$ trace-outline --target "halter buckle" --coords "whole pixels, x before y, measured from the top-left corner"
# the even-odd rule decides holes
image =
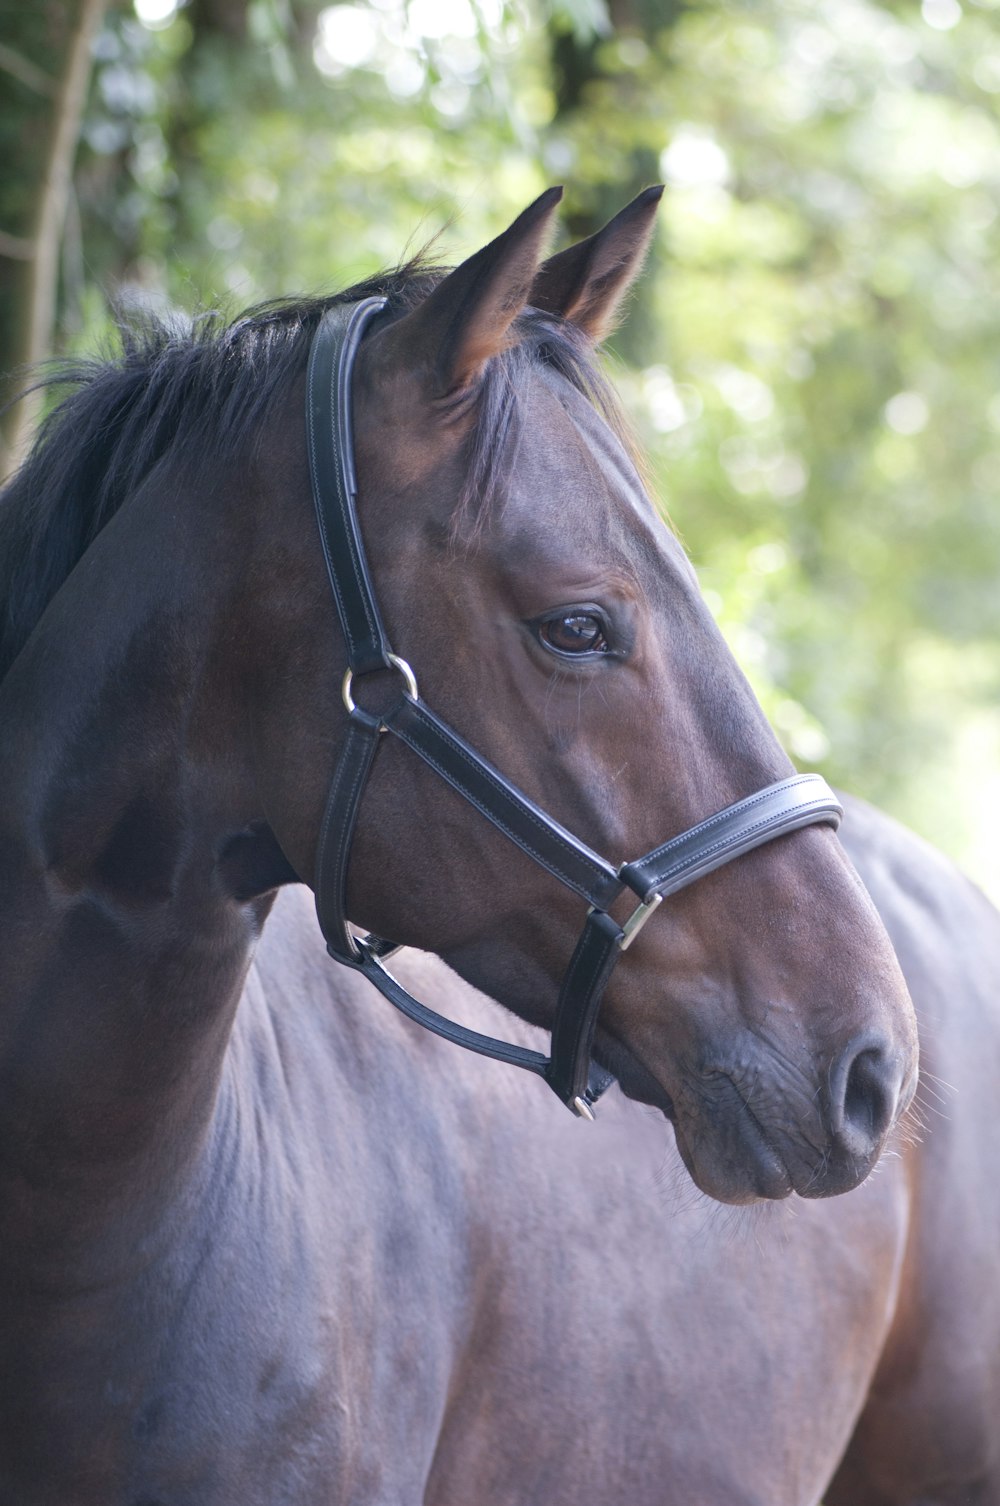
[[[623,952],[627,950],[653,912],[660,904],[664,896],[660,893],[655,893],[639,905],[623,926],[622,935],[619,945],[619,950]]]

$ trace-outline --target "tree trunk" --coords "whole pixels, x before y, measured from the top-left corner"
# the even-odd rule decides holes
[[[52,353],[57,316],[60,253],[72,189],[72,177],[91,72],[91,49],[109,0],[54,0],[45,6],[25,7],[14,33],[22,48],[0,48],[0,69],[13,80],[10,97],[4,106],[0,137],[14,171],[11,183],[0,199],[0,210],[13,217],[2,225],[0,255],[6,260],[0,284],[0,361],[8,400],[18,384],[10,378],[17,368],[34,365]],[[13,470],[25,454],[41,412],[42,398],[37,392],[23,399],[6,417],[0,463],[4,475]],[[34,58],[41,55],[49,67],[39,67]]]

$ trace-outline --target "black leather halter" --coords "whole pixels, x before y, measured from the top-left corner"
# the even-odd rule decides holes
[[[372,298],[328,310],[314,336],[308,369],[307,436],[315,507],[325,560],[349,656],[342,694],[348,715],[347,731],[329,793],[318,845],[315,887],[317,913],[330,956],[364,974],[402,1013],[454,1043],[539,1074],[574,1113],[592,1119],[592,1106],[613,1078],[589,1061],[601,997],[614,965],[661,900],[738,856],[778,836],[818,822],[838,826],[843,810],[823,778],[810,774],[784,779],[729,807],[636,860],[615,868],[532,802],[421,701],[412,669],[391,650],[377,605],[357,517],[351,406],[352,368],[366,326],[385,307],[385,299]],[[489,1037],[445,1019],[414,999],[382,965],[395,945],[373,935],[357,936],[349,927],[346,912],[346,882],[351,843],[363,791],[382,732],[400,739],[511,840],[591,906],[560,989],[549,1056]],[[375,716],[354,703],[352,688],[356,678],[387,669],[395,670],[403,683],[389,708]],[[608,907],[628,888],[640,904],[623,927],[611,917]]]

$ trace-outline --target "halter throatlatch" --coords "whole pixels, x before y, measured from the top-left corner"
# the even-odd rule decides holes
[[[541,1075],[574,1113],[593,1119],[592,1106],[613,1079],[589,1060],[601,996],[616,962],[663,899],[746,852],[781,835],[818,822],[838,826],[843,810],[823,778],[810,774],[784,779],[729,807],[636,860],[615,868],[530,800],[421,701],[414,672],[390,647],[377,604],[358,522],[351,407],[352,369],[366,325],[386,306],[383,298],[332,307],[323,317],[313,341],[308,369],[307,436],[314,500],[323,552],[349,658],[342,693],[349,720],[319,835],[315,888],[317,913],[330,956],[364,974],[400,1011],[453,1043]],[[591,906],[561,986],[552,1033],[550,1056],[467,1029],[434,1012],[409,994],[382,964],[395,945],[373,935],[358,936],[348,927],[345,890],[351,843],[362,796],[382,732],[396,736],[502,832]],[[396,672],[399,695],[377,716],[354,702],[354,680],[381,669]],[[640,901],[623,927],[612,918],[608,908],[627,889]]]

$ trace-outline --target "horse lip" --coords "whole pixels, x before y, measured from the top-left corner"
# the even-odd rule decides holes
[[[787,1197],[796,1190],[793,1176],[780,1153],[776,1150],[750,1108],[744,1102],[743,1107],[745,1122],[750,1127],[752,1138],[756,1140],[760,1154],[758,1163],[760,1170],[764,1171],[768,1189],[760,1191],[760,1196],[775,1200]]]
[[[613,1050],[601,1052],[599,1057],[615,1072],[624,1096],[658,1109],[673,1126],[678,1150],[691,1178],[702,1191],[722,1202],[736,1204],[767,1200],[782,1200],[798,1190],[795,1177],[726,1073],[712,1073],[725,1081],[736,1098],[737,1126],[742,1154],[747,1163],[737,1179],[727,1178],[724,1190],[721,1178],[705,1162],[704,1155],[695,1156],[673,1096],[648,1066],[639,1062],[629,1047],[610,1031],[602,1030],[602,1034]],[[706,1109],[707,1119],[715,1120],[714,1114]],[[639,1081],[634,1080],[628,1066],[636,1073]]]
[[[690,1177],[703,1192],[721,1202],[732,1204],[782,1200],[793,1194],[811,1200],[850,1190],[865,1179],[873,1163],[836,1165],[817,1156],[824,1174],[818,1176],[816,1162],[794,1153],[794,1142],[783,1153],[747,1104],[736,1083],[724,1069],[700,1073],[704,1087],[706,1076],[729,1088],[722,1102],[711,1105],[702,1102],[701,1110],[708,1133],[690,1134],[695,1125],[689,1114],[678,1114],[675,1100],[655,1073],[639,1062],[627,1046],[608,1032],[617,1050],[605,1053],[625,1095],[659,1110],[673,1126],[676,1145]],[[735,1133],[738,1160],[731,1156],[726,1169],[725,1136]],[[730,1117],[726,1115],[725,1097],[730,1097]],[[627,1069],[626,1063],[637,1071],[638,1082]]]
[[[722,1117],[723,1103],[709,1107],[703,1104],[703,1113],[711,1128],[708,1135],[695,1136],[694,1141],[705,1147],[699,1154],[694,1150],[683,1121],[674,1115],[675,1138],[680,1155],[695,1184],[707,1195],[727,1204],[740,1205],[754,1202],[783,1200],[798,1190],[793,1172],[727,1074],[711,1072],[710,1077],[718,1077],[731,1090],[733,1114],[726,1125]],[[734,1129],[736,1134],[739,1158],[738,1169],[726,1164],[725,1139]]]
[[[741,1127],[741,1149],[744,1161],[737,1175],[723,1168],[721,1172],[692,1151],[682,1126],[675,1120],[675,1137],[679,1153],[690,1176],[701,1191],[720,1202],[731,1205],[742,1205],[762,1201],[779,1201],[788,1197],[796,1190],[791,1176],[782,1159],[763,1134],[756,1122],[750,1119],[751,1133],[747,1134],[745,1125]]]

